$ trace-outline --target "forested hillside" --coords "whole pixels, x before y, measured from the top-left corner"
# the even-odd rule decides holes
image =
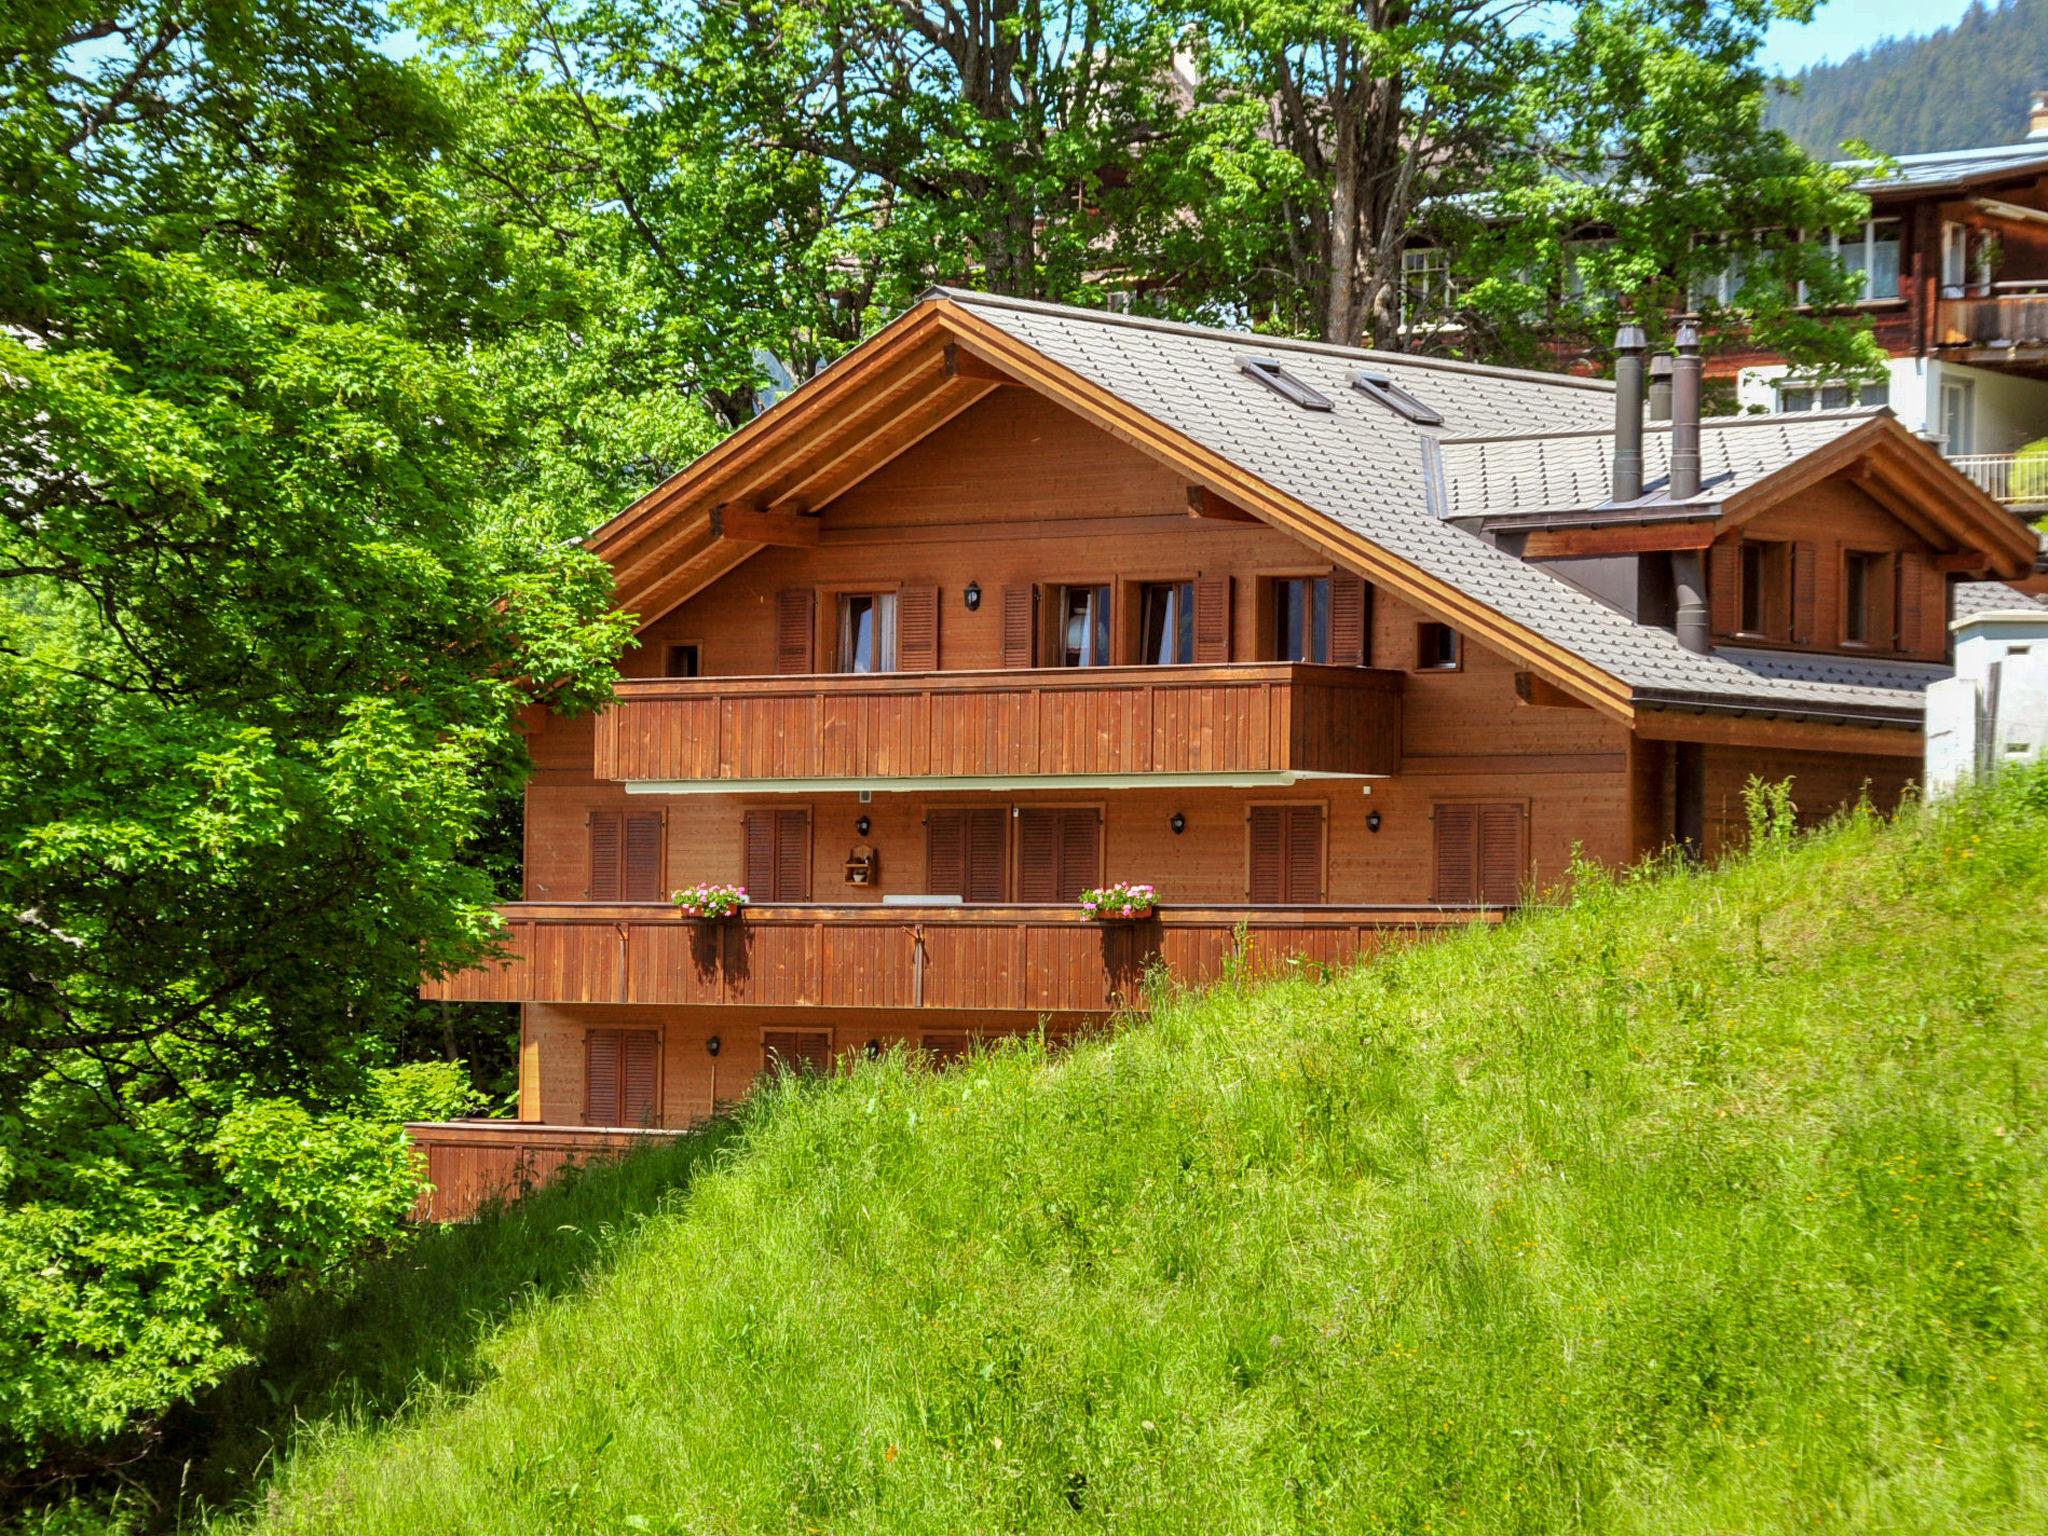
[[[2048,0],[2004,0],[1992,6],[1979,1],[1956,25],[1925,37],[1884,41],[1841,62],[1819,66],[1798,75],[1800,91],[1773,104],[1769,119],[1816,155],[1834,157],[1845,140],[1861,140],[1887,155],[2013,143],[2025,139],[2029,93],[2048,86]]]

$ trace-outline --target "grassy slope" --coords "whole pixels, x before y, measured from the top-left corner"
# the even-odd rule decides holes
[[[2040,1531],[2048,1528],[2048,1370],[2042,1121],[2048,1081],[2048,780],[1890,830],[1863,819],[1717,874],[1638,880],[1330,982],[1219,989],[1056,1060],[1015,1047],[938,1077],[884,1059],[843,1080],[780,1091],[751,1115],[731,1156],[617,1245],[581,1291],[533,1304],[489,1339],[474,1395],[431,1397],[395,1426],[314,1426],[285,1461],[254,1524],[274,1532],[1186,1530],[1484,1532]]]

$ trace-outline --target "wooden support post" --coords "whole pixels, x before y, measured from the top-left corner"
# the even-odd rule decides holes
[[[796,547],[815,547],[819,541],[819,521],[813,517],[766,511],[741,505],[725,504],[712,509],[712,528],[717,537],[761,544]]]

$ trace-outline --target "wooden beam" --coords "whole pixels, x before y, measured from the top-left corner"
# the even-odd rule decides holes
[[[1019,381],[1004,371],[954,342],[947,345],[944,352],[944,373],[947,378],[1001,385],[1017,385]]]
[[[1189,485],[1188,490],[1188,513],[1191,518],[1236,522],[1258,522],[1263,521],[1254,514],[1234,505],[1216,493],[1201,485]]]
[[[1672,524],[1638,524],[1591,528],[1531,530],[1523,544],[1523,558],[1534,559],[1697,550],[1709,547],[1718,530],[1715,520],[1691,520]]]
[[[712,529],[715,536],[724,539],[749,541],[758,544],[791,547],[815,547],[819,540],[820,525],[816,518],[762,510],[741,505],[723,504],[713,508]]]
[[[1933,557],[1933,569],[1944,574],[1979,574],[1989,571],[1989,559],[1982,551],[1967,550],[1953,553],[1940,554]]]
[[[1738,747],[1860,754],[1893,757],[1919,757],[1923,750],[1923,732],[1917,729],[1775,719],[1742,715],[1691,713],[1676,709],[1638,709],[1634,728],[1639,739],[1695,742]]]
[[[821,508],[990,393],[996,386],[987,383],[941,379],[921,399],[868,419],[863,433],[844,442],[832,456],[803,468],[789,486],[768,508],[771,512]]]
[[[1585,701],[1552,683],[1532,671],[1520,670],[1515,673],[1515,691],[1520,704],[1537,707],[1591,709]]]

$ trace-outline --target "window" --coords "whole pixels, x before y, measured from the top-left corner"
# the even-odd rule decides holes
[[[1328,577],[1281,578],[1272,582],[1274,660],[1325,663],[1330,660],[1330,581]]]
[[[1005,899],[1005,824],[1009,818],[1006,808],[934,809],[926,815],[927,857],[925,892],[935,895],[955,895],[967,902],[998,903]]]
[[[1269,905],[1313,905],[1323,901],[1325,808],[1322,804],[1253,806],[1248,812],[1247,891],[1249,902]]]
[[[1789,546],[1783,542],[1742,540],[1740,545],[1739,626],[1742,633],[1783,639],[1789,636],[1791,563]]]
[[[809,811],[801,809],[773,810],[759,809],[746,811],[743,820],[743,883],[751,899],[757,902],[802,902],[810,899]]]
[[[663,675],[668,678],[695,678],[701,675],[701,651],[698,643],[674,644],[667,647],[666,669]]]
[[[652,1030],[593,1030],[586,1033],[586,1062],[584,1124],[599,1126],[644,1126],[659,1123],[659,1095],[660,1035]]]
[[[1939,393],[1940,415],[1944,454],[1952,457],[1973,453],[1974,425],[1974,390],[1971,380],[1942,379]]]
[[[1860,300],[1867,302],[1898,298],[1900,290],[1901,220],[1894,218],[1867,220],[1859,231],[1829,237],[1831,246],[1845,271],[1861,277]]]
[[[1855,406],[1867,408],[1887,405],[1889,401],[1889,385],[1887,381],[1872,381],[1853,386],[1846,384],[1826,384],[1788,380],[1777,381],[1773,386],[1779,413],[1802,413],[1820,410],[1842,410]]]
[[[843,673],[883,673],[896,671],[896,615],[897,599],[895,593],[843,594],[839,600],[839,671]]]
[[[1417,670],[1458,670],[1461,664],[1459,638],[1458,632],[1450,626],[1439,622],[1424,622],[1417,625]]]
[[[586,899],[593,901],[649,902],[662,900],[663,815],[659,812],[625,812],[612,810],[590,812],[587,825],[589,874]]]
[[[1941,279],[1941,296],[1950,298],[1971,296],[1988,291],[1992,281],[1991,260],[1992,242],[1986,232],[1946,221],[1942,228]]]
[[[1355,389],[1420,425],[1441,425],[1444,420],[1442,414],[1402,387],[1387,373],[1369,370],[1362,370],[1353,377]]]
[[[1240,358],[1240,369],[1301,408],[1318,411],[1332,411],[1335,404],[1326,396],[1289,372],[1275,360],[1260,357]]]
[[[1580,303],[1613,297],[1611,290],[1594,274],[1601,256],[1615,243],[1611,237],[1572,240],[1564,242],[1564,296],[1569,300]]]
[[[1107,585],[1061,587],[1058,611],[1060,615],[1060,665],[1071,667],[1107,666],[1111,661],[1111,588]]]
[[[1100,885],[1100,813],[1092,808],[1062,808],[1026,807],[1017,812],[1018,862],[1018,901],[1041,906],[1077,902],[1083,891]]]
[[[1525,807],[1516,803],[1438,803],[1433,811],[1435,846],[1435,900],[1442,905],[1504,907],[1515,905],[1519,899],[1526,874]]]
[[[825,1074],[832,1069],[832,1043],[830,1031],[819,1030],[764,1029],[761,1034],[764,1076],[778,1070],[800,1075]]]
[[[1843,638],[1845,643],[1871,646],[1888,645],[1892,639],[1888,599],[1892,589],[1887,554],[1850,552],[1844,555],[1843,590]]]
[[[1403,253],[1402,315],[1401,322],[1407,327],[1440,322],[1450,311],[1453,291],[1447,249],[1426,246],[1409,246]]]
[[[1195,649],[1194,582],[1185,581],[1169,583],[1146,583],[1140,591],[1140,663],[1150,665],[1188,664],[1193,662]]]

